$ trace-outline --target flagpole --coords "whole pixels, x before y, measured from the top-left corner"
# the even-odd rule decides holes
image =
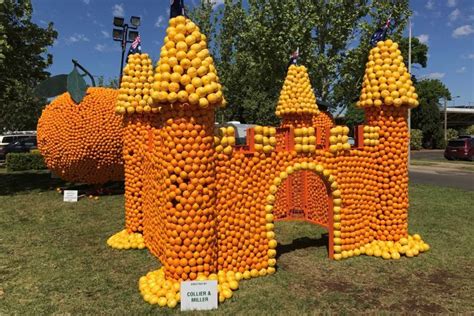
[[[411,17],[409,17],[409,37],[408,58],[408,71],[411,77],[411,68],[412,56],[411,58],[412,50],[412,30]],[[409,108],[408,111],[408,129],[410,137],[409,139],[408,146],[408,162],[407,160],[408,165],[408,169],[410,168],[411,160],[411,112],[411,108]]]

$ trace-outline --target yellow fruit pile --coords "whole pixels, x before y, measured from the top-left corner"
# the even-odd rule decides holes
[[[224,106],[225,104],[219,81],[212,57],[210,55],[207,45],[206,36],[200,32],[199,27],[190,20],[182,16],[170,19],[163,47],[160,55],[160,59],[156,67],[152,92],[152,97],[155,103],[160,104],[188,103],[192,105],[198,105],[202,108],[207,108],[210,106]]]
[[[180,301],[180,281],[166,280],[164,268],[163,268],[147,273],[147,275],[140,278],[139,283],[139,289],[145,301],[151,304],[156,304],[162,307],[167,306],[174,309]],[[225,272],[221,270],[217,274],[213,273],[208,276],[199,273],[196,279],[198,281],[214,280],[218,281],[218,297],[220,304],[233,296],[233,292],[239,289],[239,281],[242,279],[248,279],[252,277],[263,276],[256,271],[247,271],[244,273],[229,271]],[[272,271],[271,273],[274,273],[274,267]]]
[[[272,127],[262,126],[255,126],[254,129],[255,151],[260,152],[269,153],[275,150],[275,147],[277,143],[276,136],[275,138],[276,132],[276,128]]]
[[[145,249],[145,242],[142,234],[138,233],[129,233],[126,229],[117,233],[112,236],[107,240],[107,244],[111,247],[117,249]]]
[[[234,147],[236,142],[235,135],[235,131],[233,127],[231,126],[227,126],[229,127],[221,127],[219,130],[220,138],[216,136],[214,138],[215,150],[219,153],[223,152],[224,154],[228,155],[232,154],[233,149],[233,145]]]
[[[152,62],[148,54],[141,54],[137,53],[129,56],[127,65],[124,69],[124,73],[120,87],[118,100],[116,106],[116,113],[121,114],[125,114],[157,112],[158,108],[153,105],[153,101],[151,97],[151,92],[153,80],[153,71]]]
[[[297,128],[294,130],[295,140],[295,148],[296,152],[301,153],[299,152],[308,153],[314,153],[316,150],[316,141],[315,130],[312,126],[307,128]]]
[[[380,257],[384,259],[390,259],[399,260],[402,254],[409,258],[416,256],[421,253],[429,250],[430,246],[421,239],[420,235],[416,234],[412,235],[408,235],[408,239],[404,237],[397,241],[387,241],[375,240],[368,244],[357,249],[346,251],[342,251],[334,255],[335,260],[343,259],[364,254],[370,256]]]
[[[349,128],[346,126],[336,126],[330,130],[330,145],[329,150],[331,153],[335,153],[341,151],[350,150],[351,146],[348,142],[349,136],[348,138]]]
[[[378,126],[364,126],[364,135],[363,133],[364,139],[364,145],[367,146],[375,146],[379,145],[379,135],[380,127]]]
[[[389,39],[387,40],[378,42],[376,47],[371,49],[365,72],[362,92],[359,100],[356,105],[359,107],[369,107],[374,106],[379,107],[383,104],[398,107],[405,105],[412,107],[418,106],[418,96],[415,92],[411,76],[403,62],[403,58],[397,44]]]
[[[162,307],[167,306],[174,309],[180,300],[180,282],[178,281],[166,280],[165,275],[164,269],[163,267],[159,269],[148,273],[146,276],[142,276],[139,280],[139,289],[145,301],[151,304],[156,304]]]
[[[288,73],[281,91],[275,114],[280,117],[290,114],[318,114],[319,112],[316,104],[316,100],[310,81],[309,76],[307,72],[307,68],[304,66],[291,65],[288,70]]]

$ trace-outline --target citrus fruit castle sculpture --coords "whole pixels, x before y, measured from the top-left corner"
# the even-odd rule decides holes
[[[246,145],[236,146],[234,128],[223,128],[215,135],[214,111],[225,104],[219,79],[207,46],[206,38],[195,24],[183,15],[170,19],[160,57],[155,69],[148,54],[130,54],[125,70],[115,111],[124,115],[125,208],[125,229],[110,238],[107,244],[118,249],[147,248],[158,258],[163,267],[139,279],[139,288],[146,302],[174,308],[180,300],[180,280],[218,280],[219,302],[229,299],[241,280],[275,273],[277,240],[273,222],[285,220],[302,220],[322,226],[328,230],[329,257],[338,260],[363,254],[388,259],[399,259],[401,255],[411,257],[430,248],[418,235],[409,236],[407,227],[408,191],[407,151],[409,138],[407,126],[407,110],[418,105],[416,93],[397,44],[389,40],[381,41],[370,51],[361,95],[357,105],[366,111],[366,125],[355,130],[356,144],[352,147],[348,142],[348,127],[334,125],[329,115],[319,111],[305,66],[290,65],[275,112],[283,121],[279,128],[257,126],[248,130]]]

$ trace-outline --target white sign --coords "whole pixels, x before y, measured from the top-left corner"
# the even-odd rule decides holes
[[[76,190],[64,190],[64,202],[77,202],[78,200],[78,191]]]
[[[208,310],[217,309],[218,307],[217,280],[210,280],[208,281],[185,281],[181,282],[180,294],[181,298],[181,311],[196,310]]]

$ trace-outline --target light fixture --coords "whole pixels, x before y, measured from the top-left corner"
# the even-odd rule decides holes
[[[131,31],[131,29],[128,33],[128,41],[131,42],[132,42],[138,37],[139,33],[138,31]]]
[[[130,19],[130,23],[135,27],[141,26],[140,25],[141,20],[139,16],[132,16]]]
[[[112,31],[113,36],[113,40],[118,41],[122,41],[123,34],[123,30],[121,29],[113,29],[113,33]]]
[[[124,18],[122,17],[114,17],[113,24],[114,26],[118,27],[122,27],[124,24]]]

